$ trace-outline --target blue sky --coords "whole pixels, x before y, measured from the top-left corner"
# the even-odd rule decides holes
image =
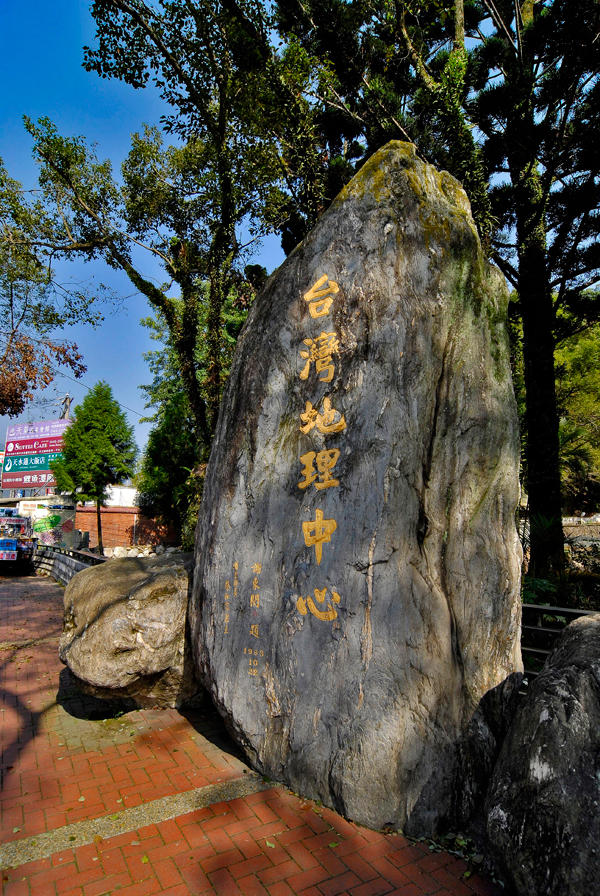
[[[82,69],[83,46],[94,42],[94,23],[89,11],[89,0],[0,0],[0,154],[10,174],[28,188],[36,186],[37,168],[31,157],[31,140],[24,130],[22,120],[24,114],[34,119],[49,116],[63,135],[81,135],[97,143],[98,157],[111,159],[116,171],[128,152],[131,133],[140,129],[143,123],[158,124],[163,107],[160,97],[151,89],[136,91],[120,82],[104,80]],[[68,262],[60,268],[61,279],[88,280],[93,277],[127,297],[118,313],[109,312],[103,325],[97,330],[80,326],[64,330],[64,336],[77,342],[89,370],[78,383],[60,376],[44,395],[50,398],[69,392],[76,403],[82,400],[86,391],[83,383],[91,386],[101,378],[111,385],[115,398],[126,410],[130,424],[134,424],[139,447],[143,448],[149,428],[148,424],[138,424],[139,416],[144,413],[144,399],[137,387],[151,380],[142,353],[156,347],[138,321],[151,312],[144,297],[132,295],[132,286],[126,277],[101,263]],[[252,261],[263,263],[270,271],[284,259],[277,238],[272,237]],[[52,411],[33,408],[16,420],[49,419],[56,415]],[[0,448],[3,444],[9,418],[0,419]],[[144,270],[160,277],[159,269]]]

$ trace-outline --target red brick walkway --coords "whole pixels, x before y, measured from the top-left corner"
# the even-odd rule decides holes
[[[4,844],[53,831],[59,843],[63,826],[79,822],[92,826],[96,820],[135,806],[150,806],[161,798],[223,782],[241,781],[248,770],[211,706],[183,715],[173,710],[134,711],[115,716],[114,707],[78,694],[56,654],[62,615],[62,589],[46,578],[0,578],[0,667],[2,678],[0,725],[2,739],[0,840]],[[322,896],[375,896],[388,893],[417,896],[424,893],[496,896],[500,891],[476,875],[463,879],[467,864],[447,853],[431,853],[426,843],[413,844],[402,836],[376,833],[348,822],[332,811],[303,800],[278,786],[114,836],[56,852],[47,858],[20,865],[2,872],[3,896],[100,896],[115,893],[131,896],[159,893],[180,896],[205,893]]]

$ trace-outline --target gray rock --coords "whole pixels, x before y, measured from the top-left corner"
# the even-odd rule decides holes
[[[140,556],[142,552],[137,548],[131,548],[127,553],[127,557],[131,558]]]
[[[520,705],[499,757],[486,801],[489,839],[505,874],[520,896],[591,896],[599,891],[600,878],[600,613],[574,621],[568,626]]]
[[[165,553],[165,547],[161,544],[160,544],[156,546],[155,551],[156,555],[161,555]]]
[[[128,549],[124,547],[120,546],[116,546],[111,553],[114,558],[125,558],[128,553]]]
[[[187,628],[187,604],[192,565],[191,554],[174,559],[127,558],[87,569],[74,576],[65,590],[63,631],[59,651],[60,658],[69,668],[83,692],[107,699],[132,698],[139,707],[158,706],[180,707],[198,701],[199,691],[190,652]]]
[[[455,792],[468,788],[470,807],[478,800],[479,755],[488,771],[495,738],[479,705],[484,695],[521,669],[519,580],[521,555],[513,516],[518,499],[518,434],[505,321],[508,296],[502,276],[483,258],[465,194],[453,178],[418,160],[410,146],[393,142],[373,156],[269,282],[254,304],[238,343],[208,469],[197,533],[194,587],[190,613],[193,645],[202,678],[230,728],[258,770],[366,825],[430,834],[462,813]],[[460,756],[475,757],[463,773]]]

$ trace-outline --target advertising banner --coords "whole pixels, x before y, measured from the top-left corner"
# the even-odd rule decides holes
[[[3,518],[2,523],[2,530],[4,534],[4,537],[11,537],[23,535],[27,535],[30,525],[29,519],[24,517],[14,517],[10,518]]]
[[[55,452],[48,454],[21,455],[12,457],[6,456],[3,469],[5,473],[15,472],[23,470],[26,471],[34,470],[36,472],[50,470],[50,463],[60,457],[60,452]]]
[[[40,544],[51,545],[58,545],[71,546],[73,542],[75,510],[70,510],[53,512],[52,509],[46,517],[37,519],[33,525],[34,533],[38,539]]]
[[[7,457],[12,457],[16,455],[32,455],[46,453],[60,452],[62,445],[62,436],[55,436],[38,439],[30,439],[7,441],[6,446],[6,453]]]
[[[27,472],[20,470],[15,472],[11,471],[6,474],[3,470],[2,477],[2,488],[7,489],[34,488],[42,486],[47,487],[55,486],[55,481],[53,475],[50,471],[37,473]]]
[[[60,419],[23,424],[11,424],[7,430],[5,455],[2,467],[1,488],[6,489],[43,489],[55,486],[54,477],[50,469],[50,463],[61,455],[63,434],[72,421]]]
[[[41,421],[35,423],[13,424],[8,427],[6,440],[7,442],[22,439],[50,438],[61,437],[72,421],[64,418],[58,420]]]

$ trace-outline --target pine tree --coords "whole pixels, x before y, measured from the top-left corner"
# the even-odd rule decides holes
[[[107,505],[107,486],[121,483],[133,473],[137,451],[132,428],[127,422],[126,417],[113,397],[111,387],[105,382],[100,381],[92,389],[81,404],[75,408],[73,422],[64,434],[62,456],[52,466],[58,490],[73,495],[78,501],[94,501],[96,505],[99,549],[103,553],[101,521],[101,507]]]

